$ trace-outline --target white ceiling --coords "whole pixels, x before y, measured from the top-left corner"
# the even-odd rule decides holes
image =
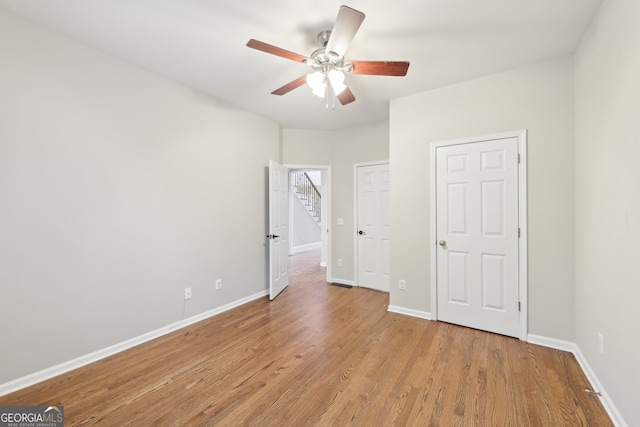
[[[339,129],[387,119],[389,100],[395,98],[569,54],[574,51],[602,0],[359,0],[343,1],[320,0],[0,0],[0,9],[49,28],[110,54],[291,128],[314,129]],[[250,37],[307,56],[318,47],[316,36],[320,30],[331,29],[341,3],[366,13],[366,17],[345,56],[346,60],[386,60],[411,61],[407,77],[389,77],[349,75],[346,82],[358,100],[343,107],[337,103],[334,111],[325,111],[323,100],[313,95],[308,87],[303,86],[283,96],[273,96],[270,92],[308,72],[307,66],[245,47]]]

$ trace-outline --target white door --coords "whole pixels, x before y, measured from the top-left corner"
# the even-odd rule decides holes
[[[389,163],[384,164],[361,166],[357,167],[357,252],[358,286],[389,292],[390,274],[390,209],[389,188],[390,184]]]
[[[269,233],[267,237],[269,241],[270,289],[270,299],[272,300],[288,286],[289,275],[288,272],[288,263],[289,203],[288,169],[275,161],[269,160]]]
[[[511,336],[517,337],[519,332],[518,277],[518,138],[503,139],[440,147],[436,148],[436,222],[437,308],[439,320]]]

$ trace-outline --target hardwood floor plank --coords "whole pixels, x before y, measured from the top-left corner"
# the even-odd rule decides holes
[[[439,322],[433,322],[387,312],[388,294],[355,287],[350,289],[327,285],[323,268],[319,267],[319,250],[292,256],[290,286],[274,300],[260,299],[71,372],[0,398],[0,405],[65,405],[65,421],[68,426],[123,425],[202,426],[484,426],[510,425],[525,426],[606,426],[611,424],[598,398],[583,392],[589,385],[572,354],[532,345],[510,338]]]

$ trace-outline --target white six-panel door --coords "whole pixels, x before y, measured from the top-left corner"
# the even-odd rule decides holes
[[[435,244],[437,272],[437,310],[439,320],[512,336],[519,336],[518,276],[518,138],[507,138],[488,141],[437,147],[436,152],[436,239]]]
[[[270,289],[270,299],[272,300],[288,286],[289,275],[288,272],[288,259],[289,209],[289,199],[288,168],[270,159],[269,164],[269,233],[267,237],[269,241]]]
[[[390,184],[389,163],[373,165],[357,166],[357,175],[357,259],[358,285],[365,287],[382,291],[389,292],[390,276],[390,204],[389,193]]]

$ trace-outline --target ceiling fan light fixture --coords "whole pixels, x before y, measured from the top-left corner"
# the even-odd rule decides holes
[[[333,82],[331,85],[333,89],[335,95],[339,95],[342,92],[348,87],[342,83],[333,84]]]
[[[321,71],[315,71],[315,72],[307,74],[306,81],[309,86],[314,94],[319,97],[324,97],[325,95],[326,81],[324,73]]]
[[[323,98],[325,97],[326,93],[326,85],[321,86],[323,87],[318,87],[314,89],[312,89],[312,93],[318,97]]]
[[[345,77],[343,72],[335,69],[331,69],[328,73],[328,79],[334,91],[335,95],[337,95],[347,88],[344,82]]]
[[[343,72],[335,69],[331,69],[328,71],[317,71],[307,74],[306,81],[314,94],[319,97],[324,97],[326,93],[327,81],[331,86],[335,95],[339,94],[347,88],[344,82],[345,77]]]

